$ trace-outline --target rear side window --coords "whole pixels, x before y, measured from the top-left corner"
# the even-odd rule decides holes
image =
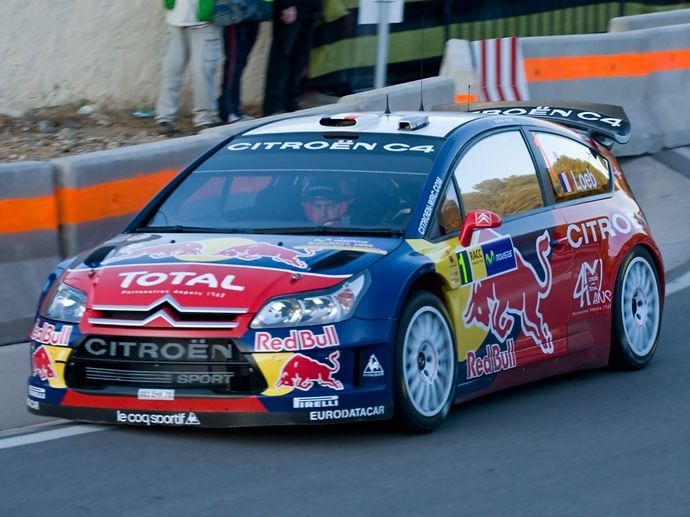
[[[480,209],[491,210],[503,217],[514,215],[542,207],[543,201],[536,170],[530,154],[520,132],[516,131],[506,131],[491,135],[475,143],[462,157],[454,172],[459,187],[465,213],[471,210]]]
[[[611,187],[611,175],[609,162],[603,157],[585,145],[565,137],[549,133],[533,132],[532,134],[536,145],[540,150],[547,164],[550,180],[556,200],[563,201],[609,192]]]

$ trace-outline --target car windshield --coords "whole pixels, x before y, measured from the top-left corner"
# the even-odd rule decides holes
[[[402,232],[407,226],[412,209],[416,204],[440,144],[438,139],[406,135],[372,135],[350,139],[307,133],[246,136],[235,139],[208,159],[186,177],[162,202],[140,231],[189,231],[267,233],[359,232],[386,233]]]

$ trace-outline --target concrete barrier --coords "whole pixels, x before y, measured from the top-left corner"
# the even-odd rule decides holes
[[[599,34],[534,37],[519,38],[519,42],[530,99],[542,102],[572,100],[614,104],[623,106],[632,124],[632,138],[626,145],[614,145],[614,152],[620,156],[637,156],[679,146],[690,144],[690,96],[687,95],[685,85],[690,84],[690,23],[660,26],[655,28]],[[469,66],[477,68],[476,60],[472,60],[469,42],[449,46],[454,53],[444,58],[443,72],[450,78],[462,77],[471,80],[473,70],[465,70]],[[481,85],[478,78],[470,86],[471,91],[478,92],[489,87],[502,87],[506,85]],[[657,24],[668,20],[672,13],[665,13],[666,17],[657,19]],[[467,88],[467,84],[455,84],[456,92]],[[679,19],[690,13],[683,9],[679,14]]]
[[[0,289],[0,345],[24,341],[31,327],[38,297],[47,276],[60,259],[57,211],[53,168],[50,163],[28,161],[0,165],[0,277],[2,281]]]
[[[650,88],[649,69],[639,67],[639,61],[643,60],[649,49],[649,40],[635,33],[554,36],[521,38],[525,70],[529,86],[530,98],[537,100],[557,99],[595,102],[621,105],[625,110],[632,125],[632,137],[624,146],[614,145],[614,151],[621,156],[630,156],[656,152],[663,148],[663,136],[654,113],[653,100],[649,98]]]
[[[638,30],[690,23],[690,9],[680,9],[676,10],[612,18],[609,22],[608,28],[608,32],[623,32],[633,30]]]
[[[470,42],[466,40],[451,39],[445,43],[444,52],[440,69],[439,76],[448,78],[452,80],[454,85],[454,99],[456,103],[476,102],[480,99],[478,89],[479,80],[478,76],[477,67],[475,66]]]
[[[662,148],[667,149],[690,144],[690,23],[685,24],[635,31],[649,43],[649,64],[651,72],[648,83],[648,93],[646,97],[659,134],[662,140]]]
[[[52,161],[57,171],[56,179],[57,189],[58,215],[61,227],[60,237],[63,256],[68,256],[78,253],[118,233],[137,211],[188,163],[219,140],[218,136],[197,135],[187,137],[56,159]]]

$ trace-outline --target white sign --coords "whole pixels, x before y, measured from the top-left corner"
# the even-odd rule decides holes
[[[379,22],[390,23],[401,23],[403,20],[404,0],[360,0],[359,5],[358,24],[378,24]],[[387,18],[382,20],[380,18],[382,13]]]

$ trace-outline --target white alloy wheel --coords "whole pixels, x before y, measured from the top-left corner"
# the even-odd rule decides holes
[[[656,350],[661,324],[662,306],[661,293],[658,274],[649,252],[645,248],[637,247],[632,250],[623,262],[616,281],[613,311],[613,329],[611,349],[611,364],[626,369],[640,369],[650,361]]]
[[[429,293],[421,293],[412,298],[401,318],[397,352],[398,372],[397,386],[399,390],[398,401],[399,414],[408,428],[419,431],[428,431],[440,424],[446,417],[454,397],[456,377],[456,360],[455,345],[451,329],[445,309],[436,296]]]
[[[659,288],[656,275],[651,266],[646,260],[640,257],[636,257],[630,263],[623,278],[621,312],[624,332],[632,352],[639,356],[646,356],[654,346],[659,329],[660,319],[660,303]]]

